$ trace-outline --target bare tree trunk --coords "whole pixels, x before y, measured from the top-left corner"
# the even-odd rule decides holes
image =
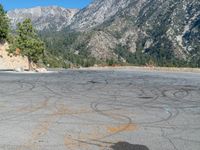
[[[29,67],[28,70],[31,71],[33,70],[32,63],[32,61],[30,57],[28,57],[28,63]]]

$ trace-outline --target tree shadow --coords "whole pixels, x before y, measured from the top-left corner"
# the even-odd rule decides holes
[[[117,143],[116,143],[109,148],[112,148],[114,150],[148,150],[150,149],[146,146],[145,145],[131,144],[127,142],[119,142]]]
[[[3,39],[0,39],[0,44],[3,45],[7,42]]]

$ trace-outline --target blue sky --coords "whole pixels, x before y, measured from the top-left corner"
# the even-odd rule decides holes
[[[64,7],[69,8],[82,8],[90,3],[93,0],[0,0],[0,3],[3,4],[5,10],[11,10],[17,8],[28,8],[38,6],[48,6],[55,5]]]

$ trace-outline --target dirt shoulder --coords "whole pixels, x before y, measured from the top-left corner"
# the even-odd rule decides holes
[[[138,71],[136,70],[141,71],[153,71],[168,72],[185,72],[200,73],[200,68],[184,68],[168,67],[147,67],[131,66],[120,66],[114,67],[110,66],[106,66],[104,67],[95,67],[83,68],[80,69],[84,70],[134,70]]]
[[[0,70],[9,69],[14,69],[19,68],[28,69],[28,62],[27,58],[20,56],[9,56],[7,51],[5,50],[8,49],[8,44],[6,43],[3,45],[0,44]]]

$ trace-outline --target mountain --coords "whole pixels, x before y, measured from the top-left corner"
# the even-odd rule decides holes
[[[109,19],[111,17],[115,15],[116,13],[129,5],[131,0],[94,0],[90,5],[83,9],[78,12],[74,17],[72,21],[71,28],[72,29],[80,30],[84,30],[89,29],[98,25]]]
[[[110,53],[116,54],[114,52],[119,45],[128,51],[133,53],[137,51],[140,51],[153,57],[161,57],[161,59],[170,59],[173,57],[180,59],[187,60],[198,54],[199,57],[200,45],[200,0],[130,0],[96,0],[90,5],[75,15],[71,25],[72,29],[83,29],[93,28],[95,31],[88,45],[92,47],[91,54],[96,57],[109,57]],[[104,55],[102,55],[102,51],[105,51]]]
[[[52,6],[48,7],[37,7],[26,9],[16,9],[8,12],[8,17],[10,18],[12,27],[15,28],[17,23],[20,22],[22,22],[24,19],[29,18],[32,20],[33,24],[37,30],[52,29],[54,29],[59,30],[66,26],[70,24],[73,17],[79,10],[80,9],[68,9],[60,7],[55,6]]]
[[[137,47],[136,48],[137,37],[139,37],[138,27],[133,25],[133,22],[130,22],[126,16],[129,17],[129,16],[137,18],[139,11],[142,7],[142,5],[148,0],[106,0],[102,1],[100,0],[96,0],[87,7],[79,11],[74,17],[70,26],[70,30],[83,31],[91,31],[92,29],[92,34],[91,38],[88,43],[88,49],[93,57],[100,59],[114,58],[118,57],[114,50],[119,44],[127,45],[130,52],[135,52]],[[125,19],[122,13],[122,11],[125,15]]]
[[[63,20],[58,23],[53,19],[48,19],[49,17],[35,17],[42,21],[45,18],[47,24],[56,26],[60,31],[55,33],[53,30],[47,31],[42,31],[42,37],[45,41],[50,52],[54,54],[58,53],[59,56],[67,55],[66,58],[69,59],[69,53],[74,55],[72,60],[74,60],[75,55],[88,58],[89,57],[95,58],[99,61],[114,60],[120,62],[143,65],[150,62],[161,66],[184,65],[184,66],[188,65],[193,67],[200,66],[200,0],[115,0],[94,0],[90,5],[80,10],[76,10],[71,17],[63,18]],[[16,16],[10,18],[22,18],[25,13],[21,12]],[[45,27],[37,27],[38,20],[34,25],[39,29],[44,29]],[[43,26],[43,23],[39,25]]]
[[[78,31],[82,31],[93,30],[93,34],[90,41],[89,39],[88,47],[92,56],[99,58],[116,57],[115,49],[120,46],[127,51],[133,53],[140,50],[142,53],[150,55],[153,57],[164,57],[160,59],[170,59],[173,57],[185,60],[190,59],[199,52],[200,34],[200,0],[124,0],[96,0],[87,7],[79,11],[74,17],[70,25],[70,29],[74,29]]]

